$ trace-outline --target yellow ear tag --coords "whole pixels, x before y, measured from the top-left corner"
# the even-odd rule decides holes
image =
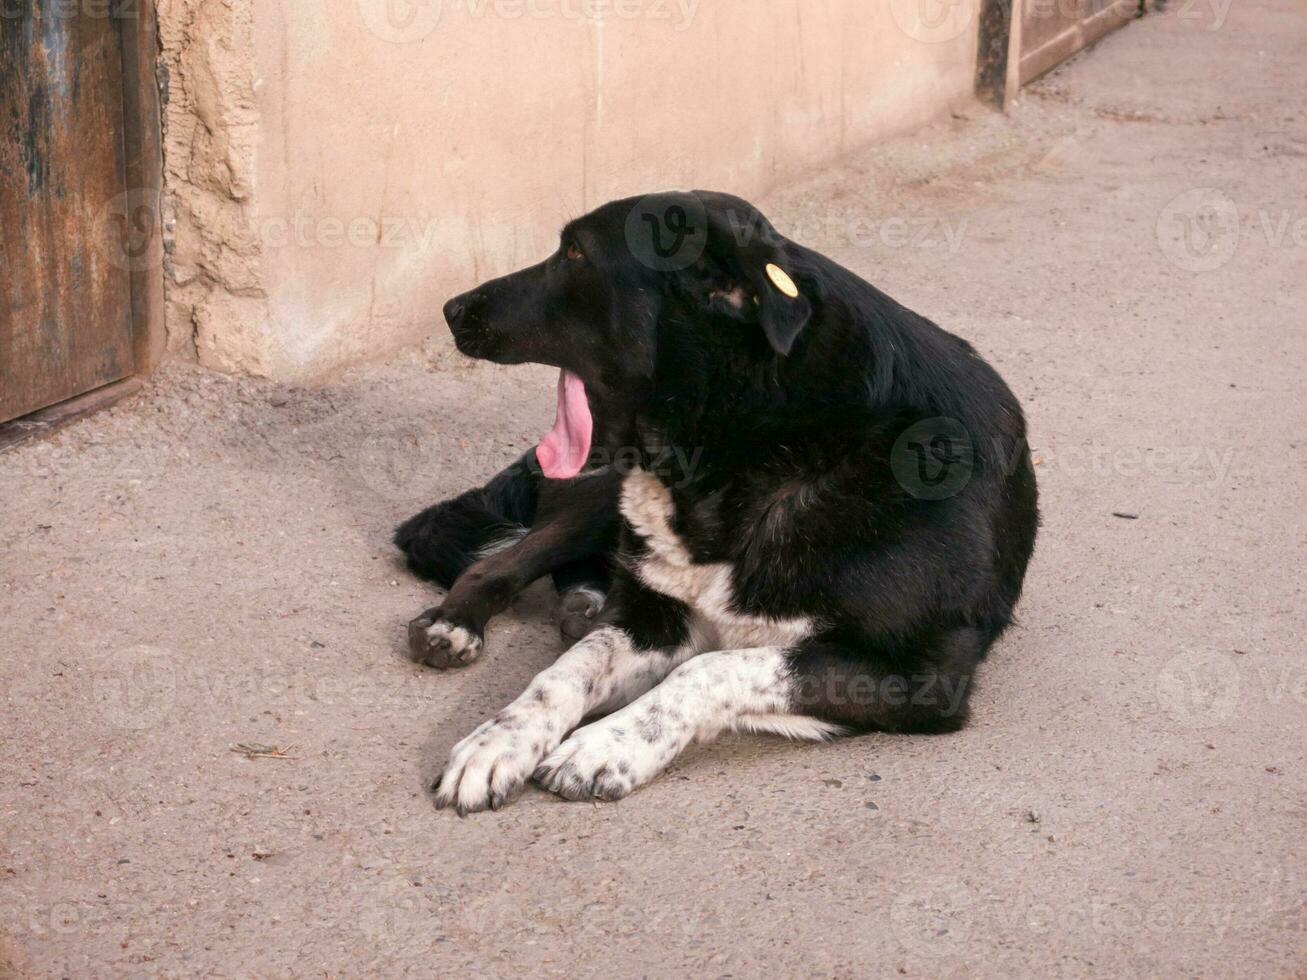
[[[797,299],[800,295],[799,290],[793,279],[781,268],[774,264],[767,264],[766,271],[768,276],[774,286],[782,293],[792,299]]]

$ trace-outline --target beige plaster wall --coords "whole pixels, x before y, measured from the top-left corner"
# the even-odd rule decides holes
[[[260,117],[256,86],[253,0],[156,0],[161,52],[159,73],[164,97],[164,174],[165,282],[169,347],[220,368],[270,374],[286,370],[270,353],[269,319],[265,283],[264,249],[256,233],[254,202]]]
[[[890,132],[911,127],[972,96],[978,0],[576,0],[161,0],[165,61],[171,71],[167,145],[172,244],[169,263],[170,330],[206,364],[286,378],[309,378],[434,334],[443,335],[439,306],[454,292],[549,253],[561,222],[613,197],[675,187],[709,187],[751,196]]]

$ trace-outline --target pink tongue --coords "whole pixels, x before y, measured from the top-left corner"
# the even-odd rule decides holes
[[[559,380],[557,417],[554,427],[537,448],[537,458],[546,477],[552,479],[571,479],[580,474],[590,454],[593,430],[593,422],[584,383],[577,377],[564,369]]]

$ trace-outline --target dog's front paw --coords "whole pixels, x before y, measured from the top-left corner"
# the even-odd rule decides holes
[[[542,787],[570,800],[620,800],[653,778],[661,768],[655,748],[639,734],[608,722],[598,722],[577,731],[544,760],[534,772],[533,779]]]
[[[498,810],[518,794],[549,747],[543,736],[514,716],[501,716],[479,727],[454,747],[445,770],[434,788],[436,808],[454,807],[460,816],[489,809]]]
[[[475,625],[456,622],[443,616],[440,607],[428,611],[408,625],[408,636],[410,656],[415,661],[435,668],[444,669],[467,666],[479,658],[485,648],[483,630]]]

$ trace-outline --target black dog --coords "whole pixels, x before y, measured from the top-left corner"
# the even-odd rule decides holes
[[[486,284],[447,303],[445,314],[461,352],[500,363],[540,362],[562,368],[558,423],[536,454],[549,480],[576,480],[599,452],[620,481],[620,531],[607,606],[597,628],[534,680],[521,697],[454,747],[436,801],[465,812],[502,806],[530,778],[569,798],[618,799],[654,777],[689,743],[728,729],[766,731],[809,740],[862,731],[946,732],[964,725],[974,670],[1011,622],[1038,529],[1037,494],[1020,405],[999,376],[970,347],[823,256],[783,238],[755,208],[737,197],[695,192],[616,202],[568,225],[556,253],[540,265]],[[584,718],[610,712],[607,717],[577,730]]]

